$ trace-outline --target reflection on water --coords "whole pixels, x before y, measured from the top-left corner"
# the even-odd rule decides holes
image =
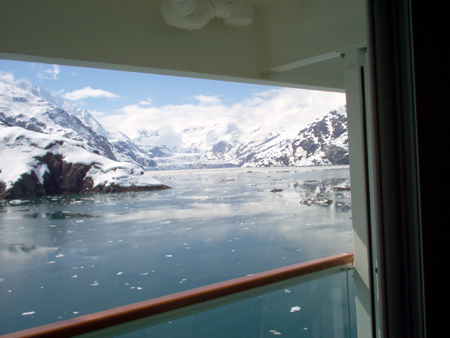
[[[38,199],[3,201],[0,207],[0,333],[5,333],[74,317],[275,268],[352,250],[350,191],[332,189],[349,185],[348,167],[330,168],[292,168],[280,170],[269,168],[247,170],[237,169],[155,172],[156,178],[173,188],[165,191],[97,195],[91,196],[69,195]],[[306,198],[326,198],[334,202],[329,205],[300,205],[300,201]]]
[[[38,247],[35,245],[28,245],[24,243],[20,243],[22,244],[13,244],[7,245],[7,249],[12,253],[29,252],[36,249]]]
[[[50,219],[54,220],[59,219],[75,219],[77,218],[82,219],[91,218],[95,218],[104,217],[102,216],[84,213],[73,213],[69,211],[55,211],[57,212],[35,213],[28,213],[23,216],[23,217],[30,218],[39,219],[37,218],[46,219]],[[25,211],[30,211],[29,209]]]

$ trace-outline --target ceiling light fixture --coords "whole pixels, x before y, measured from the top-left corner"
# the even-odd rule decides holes
[[[162,16],[168,25],[189,30],[196,30],[205,26],[209,21],[215,17],[222,18],[227,26],[240,27],[248,25],[253,22],[253,13],[251,0],[236,0],[232,1],[216,0],[164,0],[161,7]]]

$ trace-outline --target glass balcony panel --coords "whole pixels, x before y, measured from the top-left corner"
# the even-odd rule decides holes
[[[275,336],[292,337],[322,337],[326,338],[333,337],[341,338],[356,337],[356,314],[354,280],[352,270],[347,270],[337,274],[259,296],[228,305],[198,313],[187,317],[181,318],[119,336],[125,338],[150,337],[164,337],[203,338],[212,337],[216,338],[235,337],[271,337]]]

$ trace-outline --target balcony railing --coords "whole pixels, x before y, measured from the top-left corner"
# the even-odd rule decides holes
[[[197,313],[285,288],[335,274],[353,267],[353,252],[348,252],[264,272],[202,287],[153,299],[75,318],[26,330],[0,336],[0,338],[35,337],[113,337]]]

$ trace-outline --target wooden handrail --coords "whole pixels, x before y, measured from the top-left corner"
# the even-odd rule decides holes
[[[348,252],[272,270],[252,275],[210,285],[153,299],[111,309],[63,321],[16,332],[0,336],[0,338],[11,338],[28,337],[32,338],[51,337],[72,337],[108,328],[187,307],[218,299],[294,278],[353,263],[353,252]]]

